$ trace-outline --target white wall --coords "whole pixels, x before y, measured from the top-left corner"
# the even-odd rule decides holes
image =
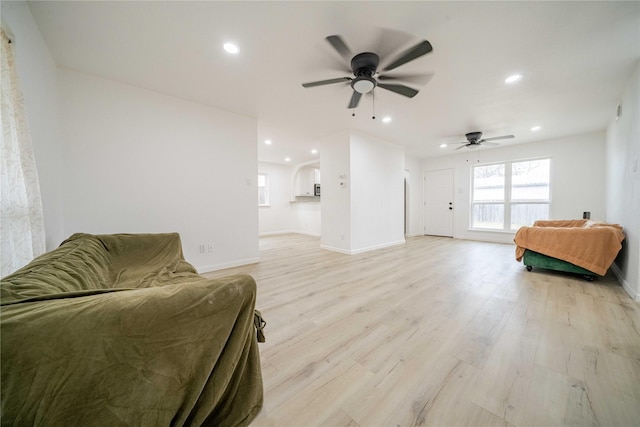
[[[269,192],[270,206],[259,207],[259,231],[260,235],[274,234],[295,232],[295,227],[296,219],[290,203],[292,199],[291,188],[294,170],[294,166],[264,162],[260,162],[258,166],[258,172],[267,174],[269,182]]]
[[[3,29],[12,35],[12,42],[21,89],[23,93],[39,177],[45,225],[46,241],[46,250],[52,250],[67,237],[64,233],[62,176],[61,172],[64,168],[64,147],[61,143],[58,124],[57,73],[56,65],[31,14],[26,2],[13,2],[1,1],[0,8]]]
[[[295,232],[297,233],[315,236],[321,236],[322,232],[321,227],[321,202],[315,201],[300,201],[291,204],[291,209],[293,210],[295,217]]]
[[[76,232],[103,233],[180,232],[186,259],[202,271],[258,261],[257,156],[257,120],[138,88],[65,69],[59,69],[61,131],[68,155],[64,172],[64,228],[67,235]],[[199,253],[199,244],[214,244],[214,252]]]
[[[404,147],[360,133],[352,132],[350,140],[351,198],[351,253],[356,253],[396,244],[404,243]]]
[[[582,211],[590,211],[592,219],[604,220],[605,216],[604,162],[605,148],[605,133],[594,133],[532,143],[513,145],[494,149],[464,150],[458,154],[428,159],[423,162],[424,171],[452,168],[454,172],[454,238],[513,243],[514,232],[483,232],[469,230],[470,200],[470,168],[479,159],[481,163],[486,163],[544,157],[551,157],[551,194],[552,202],[550,212],[550,219],[571,219],[582,218]]]
[[[316,179],[314,169],[320,167],[317,161],[302,163],[296,167],[290,183],[290,197],[292,201],[290,207],[294,216],[294,221],[293,226],[296,233],[305,234],[315,236],[321,236],[322,227],[321,222],[321,199],[317,197],[295,196],[301,193],[301,185],[306,186],[305,193],[312,190]],[[305,177],[312,180],[305,179]]]
[[[623,244],[623,249],[614,264],[614,271],[629,294],[637,300],[640,300],[640,152],[640,65],[638,65],[624,92],[621,103],[622,113],[618,120],[613,118],[607,130],[606,146],[606,221],[614,223],[618,223],[624,227],[626,238]]]
[[[407,186],[407,199],[408,203],[407,224],[407,236],[415,236],[424,234],[424,213],[423,194],[424,190],[423,181],[423,177],[422,160],[411,156],[405,155],[405,176],[408,177]]]
[[[322,230],[321,247],[327,249],[349,254],[353,254],[397,244],[404,243],[404,192],[403,188],[404,170],[404,148],[400,146],[360,133],[346,130],[321,140],[322,212]]]
[[[321,236],[321,202],[313,198],[295,198],[295,178],[298,167],[265,162],[260,162],[258,167],[259,173],[267,173],[269,181],[270,206],[259,206],[259,231],[260,235],[291,233],[297,233],[315,236]]]
[[[327,249],[345,253],[349,253],[351,248],[351,235],[350,231],[351,223],[350,144],[350,134],[347,130],[328,136],[320,140],[320,147],[321,159],[320,164],[322,184],[322,190],[321,247]]]

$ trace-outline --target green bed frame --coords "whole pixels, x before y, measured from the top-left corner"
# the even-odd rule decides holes
[[[524,253],[523,262],[529,272],[535,267],[577,274],[581,275],[585,279],[589,281],[593,281],[597,274],[568,262],[532,251],[527,248]]]

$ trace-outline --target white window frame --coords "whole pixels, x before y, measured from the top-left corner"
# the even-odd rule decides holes
[[[266,206],[270,206],[269,182],[269,179],[268,174],[264,173],[258,173],[258,205],[259,207]],[[263,189],[265,194],[265,203],[261,204],[260,201],[260,193],[261,189]],[[263,186],[260,185],[260,176],[264,176],[264,179],[265,185]]]
[[[552,176],[552,157],[540,157],[538,158],[531,158],[479,164],[472,165],[470,169],[470,190],[469,229],[475,231],[505,233],[514,233],[518,230],[511,230],[511,209],[513,205],[536,204],[546,204],[549,206],[548,211],[551,212]],[[545,200],[521,200],[513,201],[511,197],[512,187],[512,164],[533,161],[549,160],[549,197]],[[474,202],[475,180],[474,168],[479,167],[491,166],[493,165],[504,165],[505,174],[504,187],[504,200],[500,201],[486,201]],[[503,221],[503,225],[502,229],[473,227],[473,220],[474,205],[481,204],[485,205],[490,204],[502,205],[504,210]]]

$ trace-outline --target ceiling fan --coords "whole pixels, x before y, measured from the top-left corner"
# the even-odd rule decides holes
[[[477,131],[465,134],[467,141],[458,143],[463,145],[455,149],[458,150],[465,147],[472,148],[476,148],[482,145],[500,145],[492,141],[514,138],[514,135],[507,135],[495,137],[487,138],[482,139],[482,132]]]
[[[324,85],[343,83],[349,83],[353,89],[353,93],[347,108],[352,109],[356,108],[363,94],[370,93],[374,88],[379,87],[410,98],[414,97],[419,91],[403,84],[395,83],[385,83],[389,81],[426,82],[432,75],[396,75],[378,74],[378,67],[381,61],[380,57],[374,52],[365,52],[359,53],[354,56],[343,40],[339,35],[332,35],[325,38],[350,66],[353,77],[348,76],[301,84],[306,88]],[[383,72],[391,71],[432,51],[432,46],[427,40],[423,40],[400,54],[388,65],[383,68]]]

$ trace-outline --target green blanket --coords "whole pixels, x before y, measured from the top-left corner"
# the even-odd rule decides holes
[[[40,257],[0,282],[1,325],[1,425],[40,426],[166,426],[199,425],[222,426],[248,425],[261,409],[263,392],[259,355],[253,326],[256,285],[251,276],[241,275],[212,280],[201,277],[183,257],[179,236],[175,234],[138,235],[95,235],[75,234],[55,250]]]

